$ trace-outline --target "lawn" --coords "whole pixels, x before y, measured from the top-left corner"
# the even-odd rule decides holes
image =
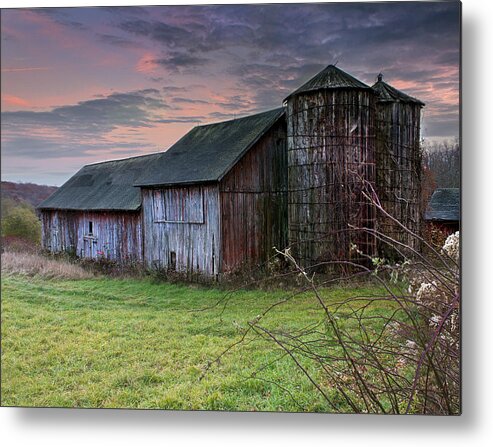
[[[10,274],[2,276],[2,406],[100,407],[230,410],[247,411],[332,411],[289,357],[273,344],[257,339],[236,347],[204,374],[206,366],[228,347],[240,339],[248,321],[254,318],[270,305],[287,296],[288,292],[276,291],[242,290],[229,295],[226,306],[215,304],[225,298],[227,292],[195,285],[159,284],[143,279],[116,279],[52,280]],[[305,293],[276,308],[266,316],[264,324],[272,328],[300,328],[323,318],[313,296]],[[369,286],[356,288],[330,288],[323,291],[324,298],[329,305],[350,296],[382,294],[381,290]],[[349,410],[341,402],[341,411]]]

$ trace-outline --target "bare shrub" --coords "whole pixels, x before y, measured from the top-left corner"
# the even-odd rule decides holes
[[[16,236],[6,236],[1,238],[1,252],[13,252],[20,253],[18,252],[31,253],[39,253],[41,249],[39,245],[25,238]]]
[[[365,265],[342,259],[323,263],[329,266],[345,266],[349,275],[322,280],[315,275],[313,268],[300,265],[288,249],[279,252],[292,267],[300,283],[298,290],[287,294],[254,319],[246,323],[241,339],[222,353],[216,360],[232,349],[259,339],[273,343],[286,357],[290,358],[322,397],[332,412],[455,415],[461,412],[460,387],[460,310],[459,233],[449,236],[441,249],[437,249],[418,235],[406,228],[383,209],[373,189],[369,184],[365,196],[376,210],[418,240],[419,244],[407,245],[371,228],[352,228],[355,232],[368,231],[382,243],[388,244],[400,257],[399,263],[390,263],[382,258],[368,256],[369,263]],[[274,309],[297,298],[303,292],[310,292],[319,311],[304,328],[275,327],[265,317]],[[327,285],[344,284],[348,279],[352,277],[365,278],[377,286],[381,292],[366,296],[352,296],[335,302],[328,297]],[[426,247],[425,251],[418,251],[414,246]],[[277,383],[280,389],[285,389],[285,383]],[[214,365],[214,360],[206,369]]]
[[[33,277],[41,277],[49,279],[85,279],[94,277],[94,275],[81,267],[65,261],[50,259],[37,254],[5,251],[1,256],[1,266],[2,274],[15,274]]]

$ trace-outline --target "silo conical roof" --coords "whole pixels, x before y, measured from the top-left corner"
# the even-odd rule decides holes
[[[378,77],[378,81],[372,86],[372,88],[378,96],[378,102],[392,102],[413,103],[422,106],[426,105],[422,101],[410,96],[395,88],[390,85],[383,80],[383,75],[379,73]]]
[[[334,65],[329,65],[324,69],[288,96],[286,100],[292,96],[295,95],[306,92],[327,89],[372,89],[370,87],[349,74],[338,68]]]

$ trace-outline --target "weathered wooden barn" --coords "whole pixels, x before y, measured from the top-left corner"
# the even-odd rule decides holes
[[[52,251],[72,250],[79,256],[93,258],[104,256],[118,261],[133,260],[141,261],[151,268],[171,269],[191,275],[197,274],[211,276],[235,270],[242,266],[263,263],[272,253],[272,247],[286,247],[286,199],[287,187],[285,118],[283,108],[235,120],[194,128],[166,152],[147,156],[87,165],[38,207],[42,209],[43,246]]]
[[[271,254],[273,246],[281,247],[286,245],[285,224],[286,167],[284,110],[279,109],[223,123],[196,127],[156,160],[153,167],[135,184],[142,188],[143,208],[144,259],[148,265],[213,275],[231,271],[245,264],[257,264],[266,260]]]
[[[132,261],[143,262],[143,244],[141,198],[141,191],[133,186],[138,177],[154,163],[160,154],[153,154],[120,160],[97,163],[85,166],[49,197],[39,205],[42,225],[42,243],[44,248],[53,252],[67,251],[84,258],[97,258],[102,256],[119,262]]]
[[[304,265],[342,259],[355,259],[353,247],[372,256],[377,250],[376,238],[369,233],[348,228],[379,228],[376,215],[363,196],[364,184],[371,184],[383,194],[394,194],[388,201],[406,223],[416,220],[415,195],[419,193],[419,169],[415,163],[419,158],[420,110],[423,104],[379,80],[375,86],[370,87],[336,67],[330,65],[286,98],[283,108],[229,121],[195,127],[166,152],[85,166],[41,205],[44,247],[54,252],[69,250],[82,257],[97,258],[103,256],[120,262],[135,261],[150,267],[213,277],[267,261],[273,252],[273,247],[284,248],[290,245],[297,259]],[[406,207],[394,205],[402,199],[406,202]]]

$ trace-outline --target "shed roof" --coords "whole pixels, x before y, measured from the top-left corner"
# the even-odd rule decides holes
[[[460,192],[459,188],[440,188],[435,190],[429,202],[427,210],[425,214],[425,219],[435,221],[460,221]]]
[[[158,153],[119,160],[109,161],[86,165],[38,206],[39,209],[95,210],[133,211],[139,209],[141,205],[141,196],[140,189],[133,186],[137,177],[147,170],[154,164],[161,154]]]
[[[413,103],[422,106],[426,105],[422,101],[410,96],[395,88],[390,85],[383,80],[383,75],[379,73],[378,77],[378,81],[371,88],[377,93],[378,97],[378,102],[392,102]]]
[[[169,149],[161,154],[143,175],[136,181],[135,186],[145,186],[201,183],[219,181],[250,148],[284,115],[284,109],[280,108],[274,110],[249,116],[244,118],[195,127]]]
[[[333,65],[329,65],[324,69],[288,96],[286,100],[292,96],[306,92],[327,89],[370,89],[370,87],[349,74]]]

